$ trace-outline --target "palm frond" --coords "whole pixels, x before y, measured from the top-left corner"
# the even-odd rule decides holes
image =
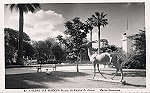
[[[33,13],[35,10],[34,6],[29,4],[26,5],[27,11],[31,11]]]
[[[98,18],[94,15],[92,15],[92,17],[94,20]]]
[[[7,7],[8,5],[11,11],[14,9],[17,10],[21,10],[26,13],[30,11],[31,12],[33,13],[34,12],[38,9],[40,9],[40,4],[34,3],[36,4],[32,4],[28,3],[29,4],[7,4]]]
[[[24,7],[24,12],[29,12],[29,11],[33,13],[37,10],[40,9],[40,4],[25,4]]]
[[[93,20],[92,24],[95,26],[103,26],[103,27],[107,25],[108,23],[108,19],[107,19],[104,17],[108,14],[104,14],[104,12],[100,13],[99,12],[95,12],[95,15],[92,15],[92,22]]]
[[[11,13],[14,9],[17,10],[18,10],[17,4],[6,4],[6,6],[8,6],[11,11]]]
[[[104,18],[105,18],[106,15],[109,15],[107,14],[105,14],[101,17]]]
[[[101,19],[102,17],[103,19],[104,13],[103,11],[100,15]]]
[[[99,12],[95,12],[95,14],[96,16],[100,16],[100,13]]]
[[[41,9],[41,8],[40,4],[36,3],[35,3],[31,5],[35,8],[33,9]]]
[[[17,6],[19,10],[21,10],[26,13],[28,12],[28,10],[25,4],[17,4],[16,8]]]

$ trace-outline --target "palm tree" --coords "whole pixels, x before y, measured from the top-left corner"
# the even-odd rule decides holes
[[[108,23],[108,19],[107,19],[104,17],[108,14],[104,14],[104,12],[100,13],[99,12],[95,12],[95,15],[92,15],[93,21],[93,25],[98,28],[98,45],[99,43],[98,48],[98,52],[100,55],[100,27],[103,26],[103,27],[107,25]]]
[[[89,30],[90,30],[90,41],[92,41],[92,36],[93,24],[92,26],[93,21],[92,18],[88,18],[88,20],[86,20],[87,25]]]
[[[32,13],[36,11],[38,9],[40,9],[40,5],[36,3],[35,4],[31,4],[30,3],[26,4],[7,4],[7,7],[8,5],[11,11],[14,9],[16,9],[19,13],[19,36],[18,51],[18,63],[22,64],[22,62],[21,62],[23,58],[23,33],[24,19],[24,13],[32,12]]]

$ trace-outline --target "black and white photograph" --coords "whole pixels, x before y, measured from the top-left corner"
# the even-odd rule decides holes
[[[56,91],[70,93],[69,91],[76,92],[83,92],[98,93],[91,89],[99,89],[99,92],[104,91],[115,91],[115,89],[147,89],[146,74],[146,51],[146,31],[147,31],[145,23],[145,2],[110,2],[108,3],[12,3],[4,4],[4,52],[5,60],[4,58],[5,85],[5,89],[57,89],[70,88],[70,90],[51,90],[50,93]]]

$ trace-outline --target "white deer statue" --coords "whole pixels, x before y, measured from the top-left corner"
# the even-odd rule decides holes
[[[97,64],[97,68],[100,74],[106,79],[106,76],[105,78],[101,72],[100,72],[99,68],[99,64],[104,65],[104,66],[110,63],[111,63],[115,66],[116,70],[116,71],[112,78],[110,79],[114,80],[113,79],[117,74],[120,69],[121,74],[121,78],[120,82],[123,82],[123,73],[121,63],[120,63],[118,58],[117,60],[117,56],[115,54],[111,54],[107,52],[99,54],[93,54],[92,51],[92,43],[96,43],[98,41],[92,41],[87,43],[88,51],[88,55],[90,59],[90,62],[92,62],[94,66],[93,80],[96,74],[96,66]]]

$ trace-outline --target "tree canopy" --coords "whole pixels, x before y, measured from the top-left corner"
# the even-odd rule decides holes
[[[82,48],[82,44],[86,42],[85,41],[88,31],[89,33],[89,28],[88,27],[85,23],[81,22],[80,18],[78,17],[75,18],[71,20],[66,22],[65,25],[65,29],[66,27],[65,33],[66,35],[70,35],[67,46],[69,46],[67,47],[71,49],[69,50],[73,50],[70,52],[74,52],[76,56],[79,56],[79,54]]]
[[[17,54],[18,48],[18,41],[19,31],[11,29],[12,28],[6,28],[4,29],[5,37],[5,55],[6,59],[5,62],[9,62],[8,61],[12,63],[13,63],[13,59],[15,55],[16,52]],[[23,56],[25,57],[29,56],[27,57],[32,57],[32,56],[34,53],[34,48],[31,46],[30,41],[31,40],[29,36],[24,32],[23,33],[23,41],[24,45],[23,43],[24,47]]]
[[[36,56],[38,60],[38,62],[44,61],[42,62],[49,62],[47,63],[52,62],[49,60],[53,60],[62,61],[64,54],[64,53],[63,49],[59,46],[58,42],[56,42],[56,39],[52,38],[47,38],[46,40],[42,41],[34,41],[32,44],[33,48],[34,47],[36,51]]]
[[[133,50],[132,54],[127,54],[131,56],[127,64],[125,64],[130,66],[127,68],[146,68],[146,41],[145,30],[138,30],[140,31],[136,34],[129,36],[128,38],[133,41],[133,46],[131,47],[135,47],[134,52]]]

